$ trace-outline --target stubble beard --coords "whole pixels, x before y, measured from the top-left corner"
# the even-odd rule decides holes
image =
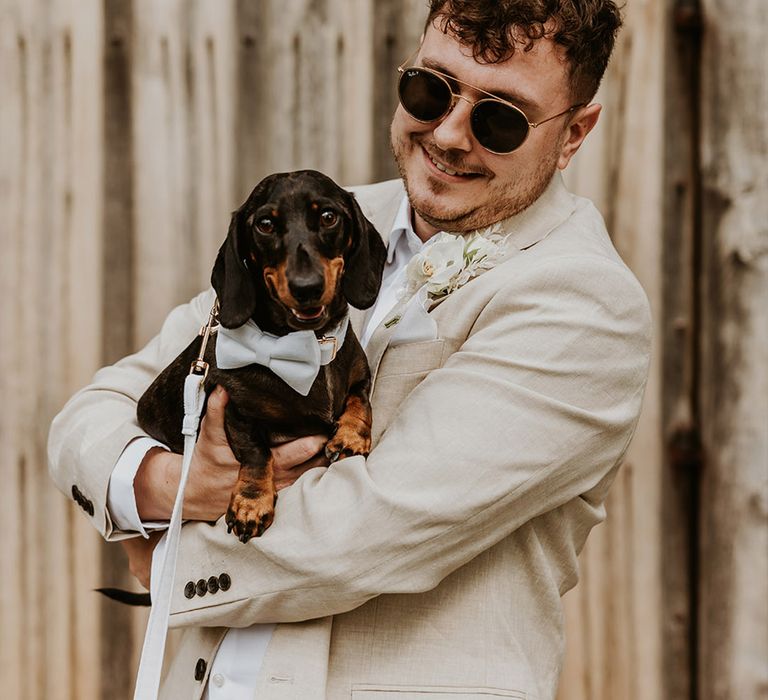
[[[390,145],[412,208],[427,223],[438,230],[456,232],[467,232],[486,227],[520,213],[538,199],[549,184],[557,168],[558,152],[554,149],[541,161],[531,177],[526,182],[518,182],[515,191],[510,192],[510,183],[494,183],[492,179],[487,185],[482,206],[474,206],[471,202],[465,207],[439,211],[438,205],[427,196],[422,201],[416,200],[408,179],[406,161],[422,148],[421,142],[407,135],[399,138],[392,137]],[[431,196],[437,197],[449,190],[452,185],[430,177],[428,184]],[[445,161],[461,170],[460,159],[446,153],[443,157]],[[430,150],[439,151],[433,144]]]

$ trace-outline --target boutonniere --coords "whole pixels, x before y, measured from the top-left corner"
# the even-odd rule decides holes
[[[435,301],[443,299],[475,277],[499,263],[506,253],[505,243],[508,235],[501,230],[501,223],[464,235],[442,232],[436,235],[423,250],[415,255],[406,267],[406,283],[404,295],[411,296],[421,289],[425,287],[427,300]]]

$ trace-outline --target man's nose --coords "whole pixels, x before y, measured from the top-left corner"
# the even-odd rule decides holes
[[[472,149],[472,140],[470,119],[472,106],[467,100],[460,98],[454,98],[454,104],[451,110],[433,130],[433,136],[436,146],[442,150],[456,150],[468,152]]]

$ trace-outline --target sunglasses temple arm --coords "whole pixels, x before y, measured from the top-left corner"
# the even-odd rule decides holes
[[[542,120],[538,122],[534,123],[529,122],[529,126],[532,128],[536,128],[541,125],[562,116],[570,113],[585,106],[586,103],[579,103],[581,104],[574,105],[563,111],[557,114]]]

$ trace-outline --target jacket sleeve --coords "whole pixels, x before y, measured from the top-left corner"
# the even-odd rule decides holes
[[[135,438],[147,436],[136,423],[136,405],[139,398],[160,371],[186,347],[207,319],[214,297],[213,291],[209,290],[170,312],[159,334],[137,353],[99,371],[90,384],[72,397],[52,423],[48,441],[48,464],[51,477],[62,492],[90,505],[86,511],[97,530],[109,541],[137,534],[120,532],[113,523],[107,508],[108,487],[111,473],[124,449]]]
[[[242,544],[222,525],[188,524],[183,528],[170,624],[243,627],[255,623],[297,621],[345,612],[380,594],[423,592],[525,523],[585,493],[606,477],[622,458],[636,424],[648,368],[650,319],[646,297],[628,269],[603,257],[571,257],[543,262],[508,281],[479,313],[469,336],[443,366],[434,370],[412,391],[368,458],[354,457],[339,461],[326,470],[312,470],[279,495],[274,525],[261,537]],[[185,598],[184,584],[226,572],[231,577],[230,587],[214,596]]]

